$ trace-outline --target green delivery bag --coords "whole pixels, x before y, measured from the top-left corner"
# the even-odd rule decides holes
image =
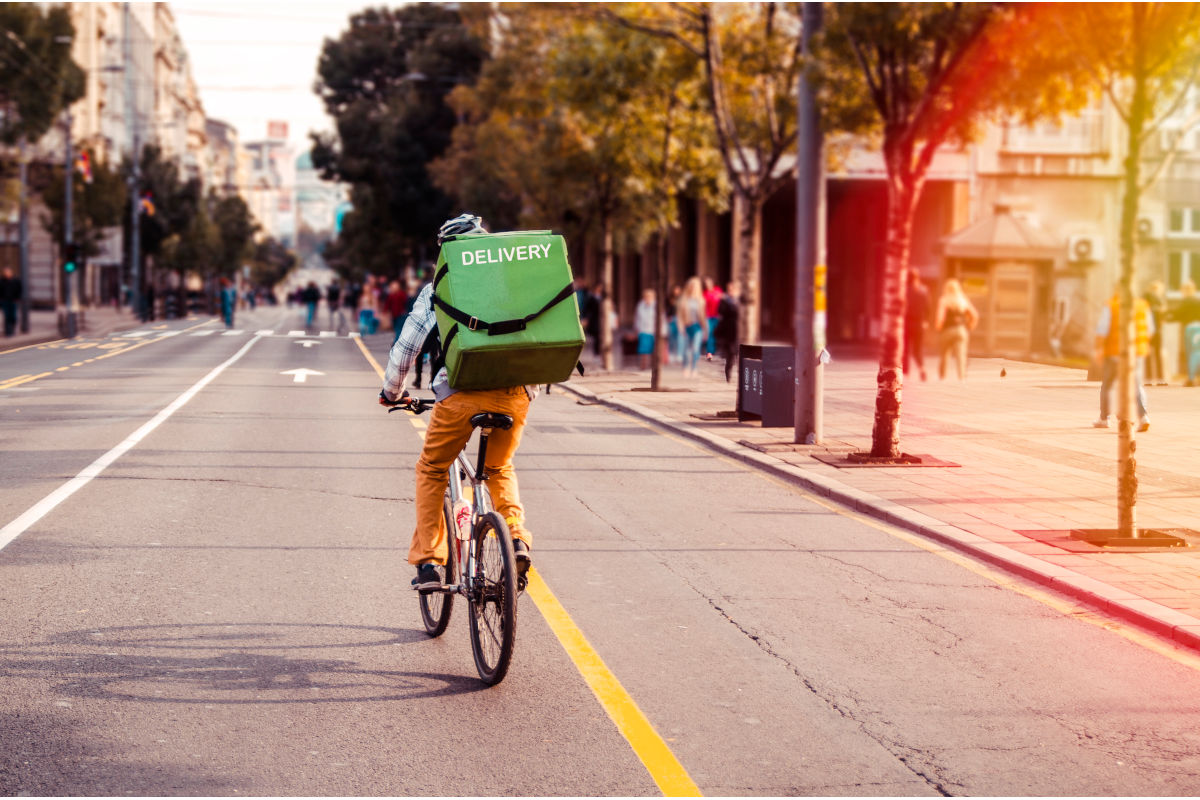
[[[446,241],[441,248],[434,280],[434,303],[449,385],[457,390],[490,389],[521,385],[561,382],[569,378],[579,359],[584,341],[564,239],[545,230],[491,234],[468,234]]]

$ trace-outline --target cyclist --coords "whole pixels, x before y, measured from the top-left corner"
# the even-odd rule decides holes
[[[449,385],[444,365],[429,382],[436,398],[421,454],[416,465],[415,515],[416,521],[407,562],[417,566],[417,576],[412,583],[418,589],[434,589],[444,581],[437,567],[445,565],[448,553],[447,533],[442,512],[449,468],[474,431],[469,418],[482,411],[511,415],[514,425],[508,430],[493,429],[488,444],[485,467],[496,510],[505,519],[512,534],[519,575],[524,576],[531,563],[532,535],[525,526],[512,459],[517,450],[530,403],[537,396],[538,386],[518,386],[487,390],[453,390]],[[428,334],[437,327],[430,282],[422,288],[390,354],[379,402],[387,406],[409,401],[409,394],[404,388],[405,378],[422,349]],[[447,238],[466,233],[487,233],[478,216],[465,213],[442,224],[437,236],[439,248]]]

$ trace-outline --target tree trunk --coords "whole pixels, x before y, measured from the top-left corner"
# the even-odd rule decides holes
[[[670,229],[664,226],[659,231],[657,245],[657,254],[653,284],[656,296],[655,300],[654,345],[652,349],[651,376],[651,390],[658,391],[661,387],[661,351],[665,338],[664,321],[664,309],[667,296],[668,270],[666,259],[667,253],[667,239]]]
[[[739,192],[734,194],[734,216],[733,237],[734,273],[741,286],[742,294],[742,305],[739,324],[739,342],[747,344],[756,344],[760,338],[761,314],[761,214],[763,202],[760,198]]]
[[[877,375],[877,392],[872,440],[871,457],[899,458],[899,427],[903,378],[902,369],[902,355],[906,298],[905,279],[909,266],[913,217],[920,188],[919,179],[901,168],[895,170],[889,165],[887,225],[887,239],[883,281],[882,335],[879,369]]]
[[[613,235],[610,219],[606,214],[602,221],[603,265],[603,281],[604,295],[599,312],[600,316],[598,323],[601,346],[602,364],[605,371],[614,370],[613,333],[611,322],[614,307],[613,298],[613,274],[614,270]]]
[[[1136,261],[1136,243],[1134,234],[1139,205],[1140,157],[1141,141],[1149,109],[1147,94],[1145,66],[1146,45],[1143,35],[1145,10],[1143,5],[1134,3],[1132,11],[1133,77],[1133,93],[1127,127],[1127,153],[1124,165],[1124,193],[1120,225],[1119,331],[1119,351],[1120,357],[1117,388],[1118,450],[1117,527],[1119,537],[1129,538],[1137,536],[1136,509],[1138,486],[1136,471],[1136,441],[1134,435],[1134,419],[1137,372],[1136,367],[1136,321],[1134,315],[1134,285]]]

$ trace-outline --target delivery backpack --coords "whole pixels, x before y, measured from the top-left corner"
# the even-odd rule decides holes
[[[491,234],[463,234],[447,240],[441,248],[433,282],[433,298],[440,341],[440,361],[445,364],[451,389],[474,390],[566,381],[578,363],[584,340],[564,239],[545,230]]]

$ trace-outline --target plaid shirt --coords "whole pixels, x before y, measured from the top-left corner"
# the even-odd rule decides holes
[[[421,351],[428,334],[436,327],[436,317],[432,303],[433,288],[431,282],[422,288],[417,297],[400,334],[390,351],[383,387],[384,393],[389,401],[395,401],[401,396],[407,375]],[[447,369],[443,366],[429,384],[437,400],[444,399],[456,391],[448,385]],[[538,385],[525,386],[531,401],[535,399],[539,390]]]

